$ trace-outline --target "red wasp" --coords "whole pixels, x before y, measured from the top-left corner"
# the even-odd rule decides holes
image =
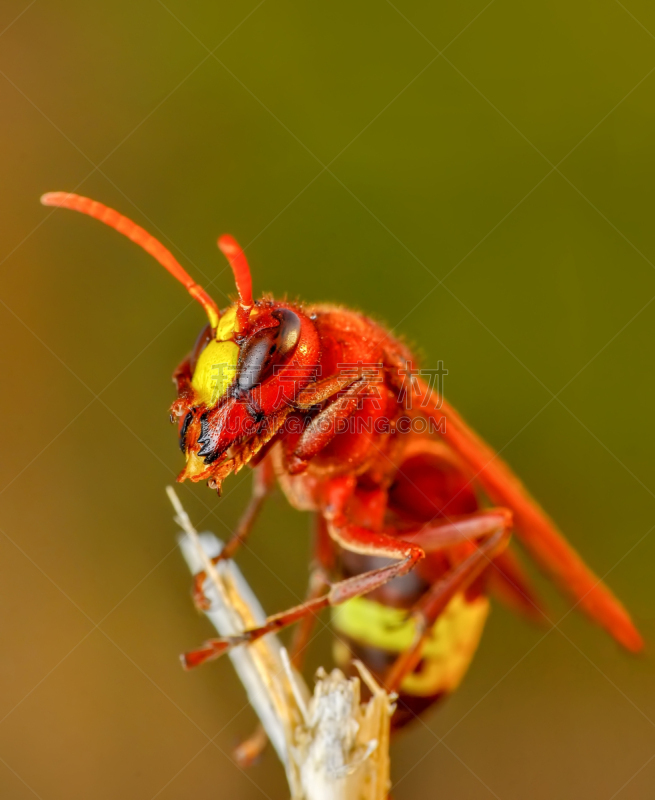
[[[331,305],[279,302],[268,296],[253,301],[250,271],[243,252],[229,235],[217,240],[233,271],[239,300],[223,312],[162,244],[127,218],[97,202],[69,193],[50,193],[41,202],[80,211],[113,227],[152,254],[204,308],[208,319],[191,352],[173,374],[178,396],[170,410],[187,463],[177,480],[205,481],[219,492],[225,478],[248,464],[254,468],[254,495],[220,558],[230,558],[245,540],[267,495],[277,482],[294,508],[315,513],[315,565],[306,602],[268,618],[263,626],[233,637],[211,640],[184,657],[188,668],[212,659],[235,647],[299,621],[293,656],[297,664],[319,610],[333,606],[337,662],[347,668],[354,657],[360,658],[386,687],[400,695],[393,723],[397,728],[456,687],[464,675],[482,633],[492,591],[529,616],[540,616],[540,607],[515,557],[507,548],[512,532],[572,601],[630,651],[639,651],[644,643],[623,606],[584,563],[508,467],[421,376],[407,347],[362,313]],[[195,600],[203,607],[202,574],[195,582]]]

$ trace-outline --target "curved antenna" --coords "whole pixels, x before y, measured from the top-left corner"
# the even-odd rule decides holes
[[[250,311],[253,306],[252,283],[249,265],[242,249],[232,236],[225,234],[220,236],[217,243],[219,248],[226,257],[232,270],[240,300],[237,315],[238,326],[240,330],[244,329],[247,323]]]
[[[43,205],[65,208],[77,211],[100,221],[124,235],[137,244],[150,254],[186,288],[190,295],[202,305],[214,330],[217,326],[220,316],[220,310],[215,302],[202,287],[197,284],[179,263],[168,249],[144,229],[123,215],[99,202],[72,193],[60,192],[51,192],[43,195],[40,199]]]

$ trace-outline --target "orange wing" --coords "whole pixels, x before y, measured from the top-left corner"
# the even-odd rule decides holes
[[[419,379],[413,390],[423,404],[427,395],[429,401],[418,412],[438,424],[445,419],[445,431],[443,438],[473,471],[475,481],[481,485],[494,504],[507,507],[513,512],[517,536],[536,560],[576,602],[590,617],[601,625],[620,643],[630,651],[636,652],[642,649],[643,641],[626,610],[599,578],[591,571],[528,492],[513,472],[476,433],[472,431],[453,408],[431,391],[425,382]]]

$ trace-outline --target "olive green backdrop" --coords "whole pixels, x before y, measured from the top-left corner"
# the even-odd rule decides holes
[[[233,287],[214,240],[229,231],[247,247],[257,290],[364,308],[415,343],[428,366],[444,361],[447,396],[511,463],[593,566],[626,602],[650,642],[644,658],[626,657],[602,632],[585,622],[540,579],[560,629],[540,632],[495,608],[476,659],[459,693],[393,745],[394,798],[651,799],[655,791],[655,589],[655,493],[652,356],[655,339],[655,9],[641,0],[569,3],[479,2],[218,2],[5,0],[0,11],[0,323],[2,327],[2,461],[0,467],[0,797],[11,799],[284,798],[283,774],[272,753],[246,774],[231,761],[230,749],[255,723],[227,659],[188,675],[176,657],[211,633],[191,604],[189,575],[173,543],[176,531],[163,489],[183,464],[166,412],[174,394],[169,376],[203,324],[203,313],[153,260],[99,223],[37,204],[44,190],[79,191],[117,207],[160,237],[223,304]],[[270,612],[297,602],[305,586],[309,521],[277,496],[239,561]],[[248,475],[230,479],[220,502],[205,486],[182,486],[180,495],[199,526],[226,537],[248,497]],[[329,663],[330,635],[324,629],[313,645],[310,668]]]

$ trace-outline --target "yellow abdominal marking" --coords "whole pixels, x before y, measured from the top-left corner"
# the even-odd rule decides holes
[[[236,307],[232,306],[227,310],[218,323],[215,339],[209,342],[199,357],[191,383],[197,397],[198,402],[210,407],[216,404],[225,393],[235,377],[239,352],[239,346],[230,339],[234,334],[236,319]]]
[[[468,602],[460,592],[454,596],[433,627],[422,653],[422,662],[419,669],[405,677],[400,687],[401,691],[414,696],[430,696],[442,691],[450,692],[458,686],[466,671],[479,642],[489,609],[489,602],[484,596]],[[360,645],[374,647],[393,653],[402,653],[414,644],[416,632],[415,621],[407,618],[407,610],[388,607],[364,597],[356,597],[333,609],[333,624],[337,632],[346,636]],[[343,642],[336,641],[335,654],[338,661],[345,655]]]

